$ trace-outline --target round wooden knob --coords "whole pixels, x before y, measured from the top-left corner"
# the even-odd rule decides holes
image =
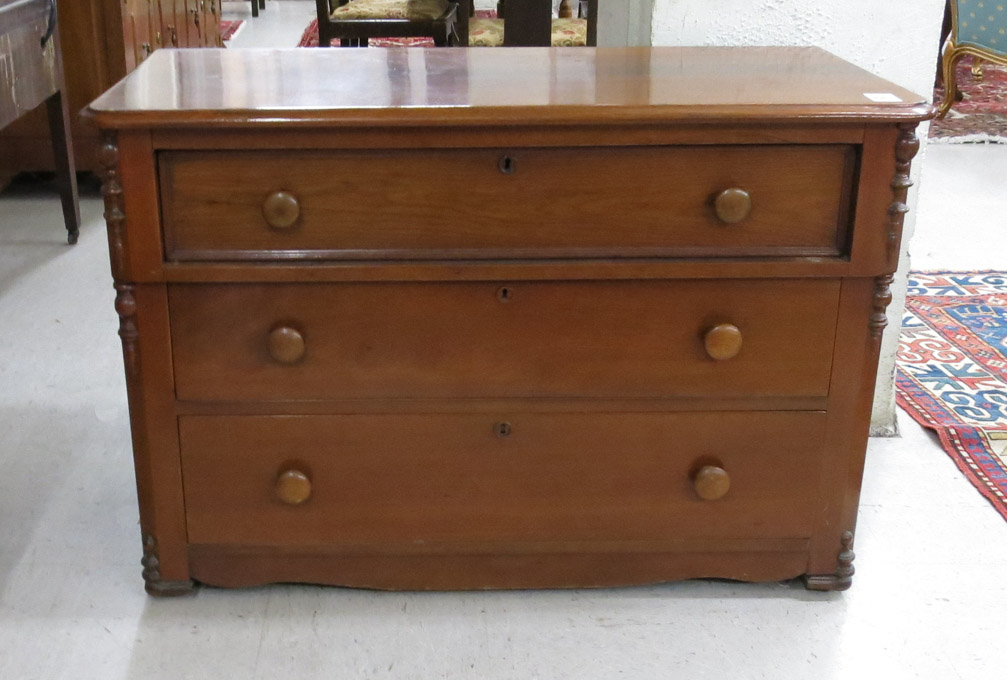
[[[720,361],[731,359],[738,355],[742,347],[742,335],[737,326],[730,324],[719,324],[707,331],[704,337],[704,344],[706,352],[712,359]]]
[[[300,207],[297,198],[289,192],[283,191],[278,191],[269,195],[265,200],[262,207],[262,214],[268,226],[274,229],[283,230],[291,228],[298,220],[300,213]]]
[[[751,198],[748,192],[740,188],[730,188],[723,191],[716,196],[714,203],[715,212],[719,220],[725,223],[732,224],[742,221],[749,216],[752,206]]]
[[[707,465],[700,468],[693,478],[693,484],[696,494],[704,500],[711,501],[720,499],[728,493],[730,486],[730,476],[723,468],[712,465]]]
[[[275,483],[275,490],[277,498],[284,503],[291,505],[299,505],[308,500],[311,494],[311,480],[304,472],[292,469],[283,471],[278,476]]]
[[[285,364],[292,364],[301,360],[305,353],[305,341],[303,335],[297,330],[288,326],[278,326],[269,333],[268,340],[268,350],[270,355],[275,361]]]

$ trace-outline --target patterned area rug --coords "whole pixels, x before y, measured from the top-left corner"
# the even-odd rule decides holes
[[[945,450],[964,474],[1007,520],[1007,272],[928,272],[911,274],[898,356],[896,388],[898,404],[922,425],[936,431]]]
[[[245,24],[245,20],[236,20],[232,21],[226,20],[220,20],[220,32],[222,41],[226,42],[232,39],[241,29]]]
[[[367,46],[374,47],[407,46],[417,46],[434,47],[434,41],[430,38],[383,38],[383,39],[370,39]],[[317,19],[313,19],[304,31],[297,47],[318,47],[318,26]],[[477,10],[475,16],[488,18],[495,17],[497,12],[490,10]],[[334,46],[337,41],[333,41]]]
[[[965,56],[957,64],[957,83],[964,96],[963,100],[954,104],[944,119],[932,121],[929,136],[931,142],[946,143],[1007,143],[1007,67],[983,62],[983,75],[981,79],[974,78],[971,72],[972,58]],[[935,88],[934,100],[938,105],[944,96],[943,86]]]

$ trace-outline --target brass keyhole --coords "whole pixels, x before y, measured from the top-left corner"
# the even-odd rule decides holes
[[[506,175],[510,175],[516,173],[516,160],[510,156],[504,155],[499,161],[498,165],[500,172]]]
[[[513,298],[513,289],[507,286],[503,286],[498,289],[496,293],[497,298],[499,302],[504,303],[510,302]]]
[[[494,431],[497,437],[504,438],[509,436],[512,432],[512,427],[510,423],[506,422],[499,422],[494,425]]]

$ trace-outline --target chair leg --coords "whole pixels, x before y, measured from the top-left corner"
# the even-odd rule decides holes
[[[253,18],[258,17],[259,11],[259,0],[251,0],[251,9]]]
[[[449,27],[449,44],[455,46],[468,47],[469,39],[469,26],[470,18],[474,13],[474,0],[470,0],[466,3],[465,0],[462,0],[457,9],[456,20],[452,27]],[[451,36],[454,38],[454,43],[450,41]],[[466,7],[462,7],[467,4]]]
[[[265,0],[259,0],[259,8],[261,9],[265,9]]]
[[[973,55],[973,61],[971,67],[971,73],[974,78],[978,80],[983,80],[983,63],[981,59]]]
[[[958,53],[953,44],[949,42],[946,47],[943,57],[942,65],[943,67],[943,81],[945,92],[941,103],[938,109],[937,118],[944,118],[956,100],[956,94],[958,90],[956,79],[956,65],[962,54]]]
[[[46,100],[46,106],[52,144],[55,159],[56,177],[59,188],[68,243],[72,245],[77,243],[79,235],[80,217],[76,171],[70,134],[70,116],[66,98],[62,96],[62,89],[58,91]]]

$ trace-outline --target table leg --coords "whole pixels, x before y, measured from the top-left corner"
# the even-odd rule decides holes
[[[68,244],[76,244],[79,235],[80,217],[76,171],[70,134],[70,118],[66,98],[62,96],[62,90],[58,90],[45,101],[55,162],[56,178],[59,188],[65,225],[68,233]]]

